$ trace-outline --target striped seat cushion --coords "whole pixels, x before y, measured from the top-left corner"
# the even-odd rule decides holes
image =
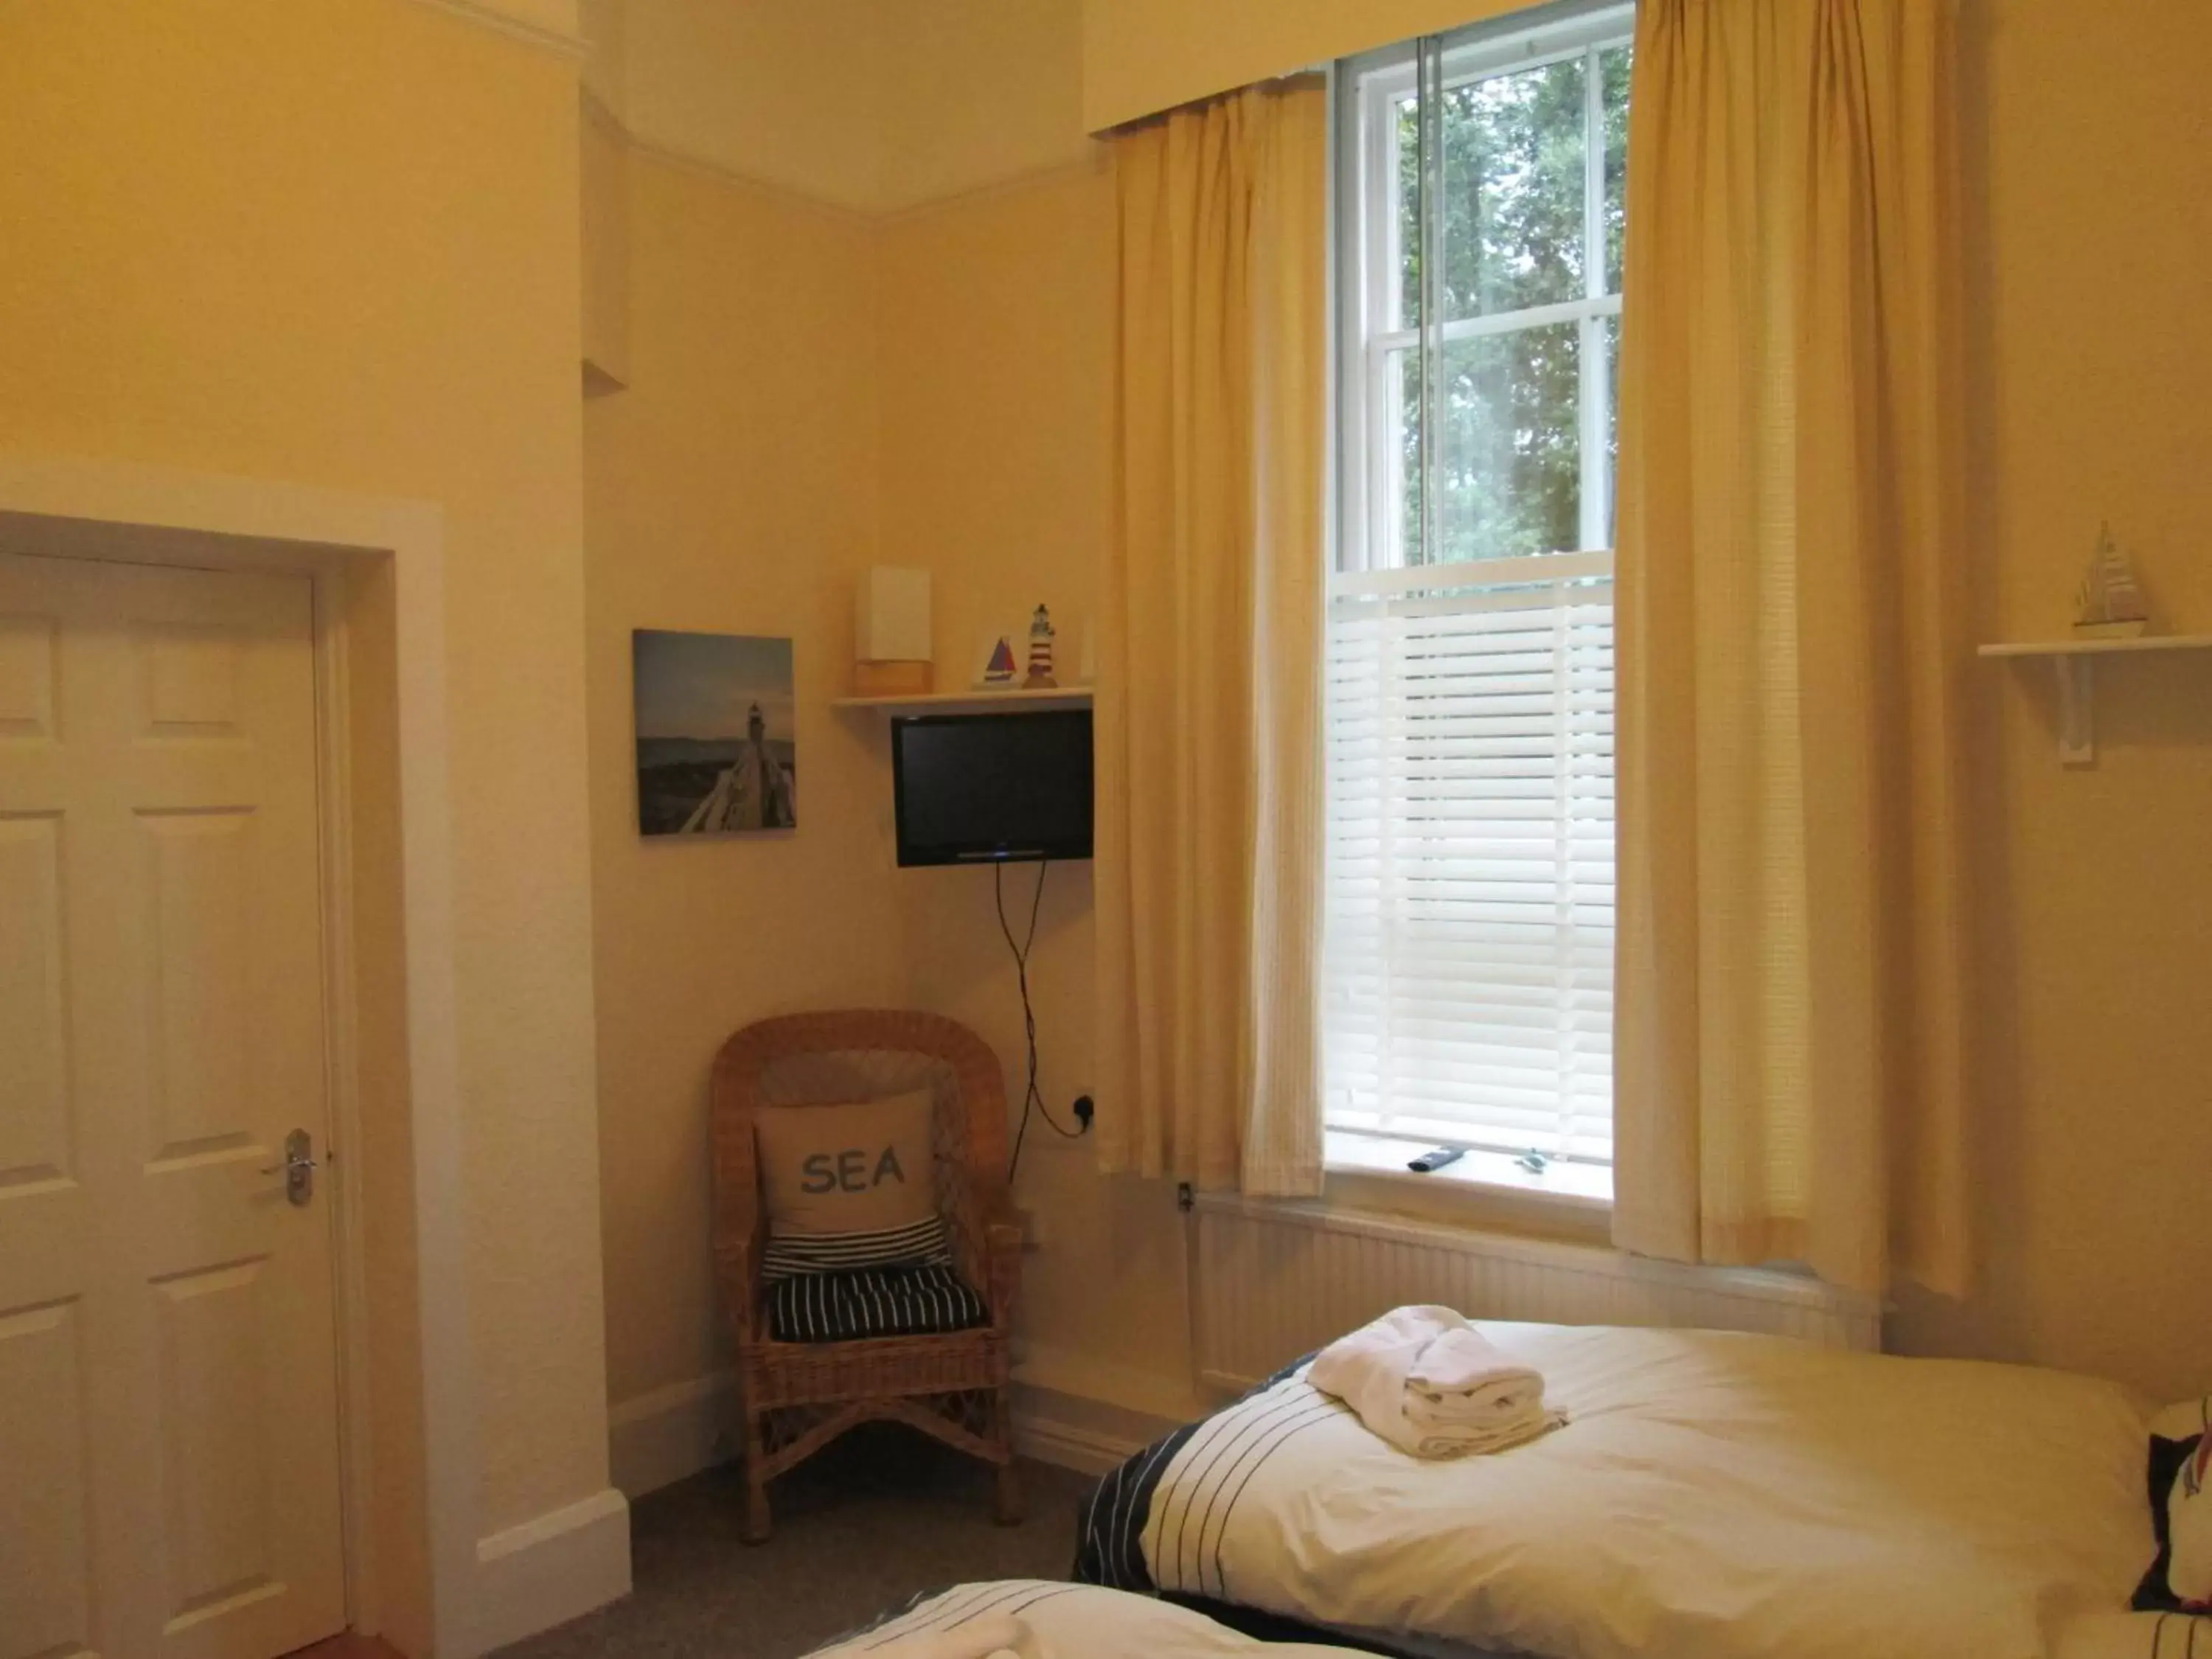
[[[769,1286],[769,1324],[775,1340],[791,1343],[834,1342],[890,1336],[945,1334],[988,1325],[990,1315],[982,1297],[949,1266],[932,1264],[862,1268],[855,1271],[799,1274],[781,1279]]]
[[[771,1281],[798,1274],[848,1271],[865,1267],[898,1265],[949,1265],[951,1261],[942,1217],[933,1214],[911,1224],[872,1231],[770,1236],[763,1257],[763,1278]]]

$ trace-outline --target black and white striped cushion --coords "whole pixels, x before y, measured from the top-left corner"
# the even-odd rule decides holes
[[[763,1258],[763,1278],[771,1281],[797,1274],[847,1271],[871,1267],[897,1265],[949,1265],[951,1261],[942,1217],[933,1215],[908,1226],[867,1232],[770,1237]]]
[[[2135,1593],[2132,1604],[2136,1610],[2212,1615],[2212,1395],[2158,1413],[2149,1425],[2148,1488],[2157,1549],[2156,1558]]]
[[[769,1286],[770,1330],[775,1340],[793,1343],[844,1341],[889,1336],[943,1334],[980,1327],[989,1323],[989,1312],[981,1297],[947,1265],[909,1265],[786,1277]]]

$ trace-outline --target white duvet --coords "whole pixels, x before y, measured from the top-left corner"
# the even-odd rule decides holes
[[[2166,1612],[2125,1612],[2088,1615],[2070,1624],[2055,1647],[2056,1659],[2212,1659],[2212,1618]]]
[[[1159,1601],[1108,1589],[1036,1580],[1001,1580],[955,1586],[861,1633],[817,1651],[810,1659],[898,1659],[915,1653],[956,1655],[977,1644],[962,1640],[969,1632],[988,1632],[980,1639],[1000,1643],[1019,1659],[1369,1659],[1335,1646],[1264,1643],[1243,1635],[1196,1613]]]
[[[1483,1334],[1544,1373],[1547,1401],[1569,1412],[1569,1426],[1512,1452],[1437,1463],[1406,1455],[1295,1376],[1207,1422],[1177,1454],[1153,1497],[1143,1541],[1155,1583],[1325,1623],[1576,1659],[2040,1659],[2076,1617],[2121,1609],[2154,1551],[2145,1492],[2146,1416],[2118,1385],[2030,1368],[1838,1353],[1778,1339],[1725,1334],[1484,1323]]]

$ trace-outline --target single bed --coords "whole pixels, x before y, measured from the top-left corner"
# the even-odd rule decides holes
[[[1266,1644],[1197,1613],[1161,1600],[1084,1584],[1035,1580],[1002,1580],[963,1584],[922,1596],[894,1613],[815,1651],[811,1659],[984,1659],[983,1644],[997,1636],[972,1634],[988,1631],[1012,1636],[1009,1650],[1021,1659],[1358,1659],[1338,1647],[1312,1644]]]
[[[1292,1368],[1235,1405],[1150,1447],[1102,1480],[1081,1515],[1078,1578],[1181,1598],[1232,1618],[1249,1608],[1330,1631],[1328,1638],[1399,1650],[1469,1650],[1589,1659],[2037,1659],[2072,1644],[2078,1624],[2121,1610],[2154,1549],[2144,1487],[2147,1412],[2119,1386],[2033,1368],[1842,1353],[1782,1339],[1722,1333],[1482,1323],[1484,1335],[1542,1372],[1568,1426],[1501,1455],[1425,1462],[1394,1449]],[[2156,1634],[2143,1624],[2106,1624],[2111,1638],[2149,1656]]]

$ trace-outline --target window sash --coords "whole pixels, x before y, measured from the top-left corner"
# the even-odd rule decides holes
[[[1612,553],[1610,527],[1608,332],[1616,350],[1620,295],[1608,291],[1603,53],[1628,43],[1629,13],[1583,7],[1563,22],[1477,29],[1364,58],[1339,79],[1340,508],[1328,639],[1329,812],[1324,974],[1326,1121],[1332,1129],[1611,1163],[1613,835]],[[1441,321],[1433,216],[1425,215],[1426,328],[1404,325],[1398,107],[1425,76],[1431,89],[1584,58],[1583,293],[1559,302]],[[1443,344],[1566,324],[1579,330],[1580,550],[1408,566],[1398,538],[1407,503],[1397,404],[1407,352],[1425,375]],[[1435,473],[1438,422],[1423,425],[1424,471]],[[1433,509],[1425,520],[1424,556],[1437,549]]]
[[[1408,326],[1399,311],[1405,250],[1395,107],[1418,89],[1420,69],[1414,41],[1358,58],[1338,79],[1338,271],[1340,327],[1338,568],[1364,569],[1387,566],[1406,505],[1389,377],[1393,354],[1420,348],[1424,330]],[[1440,39],[1441,73],[1433,84],[1443,90],[1579,58],[1584,60],[1583,295],[1568,301],[1437,322],[1426,333],[1438,345],[1570,321],[1579,327],[1580,541],[1585,549],[1610,544],[1611,477],[1599,457],[1610,424],[1609,357],[1598,332],[1621,313],[1620,295],[1607,288],[1602,54],[1632,43],[1632,8],[1609,3],[1548,8],[1548,18],[1532,26],[1524,17],[1478,24]]]

